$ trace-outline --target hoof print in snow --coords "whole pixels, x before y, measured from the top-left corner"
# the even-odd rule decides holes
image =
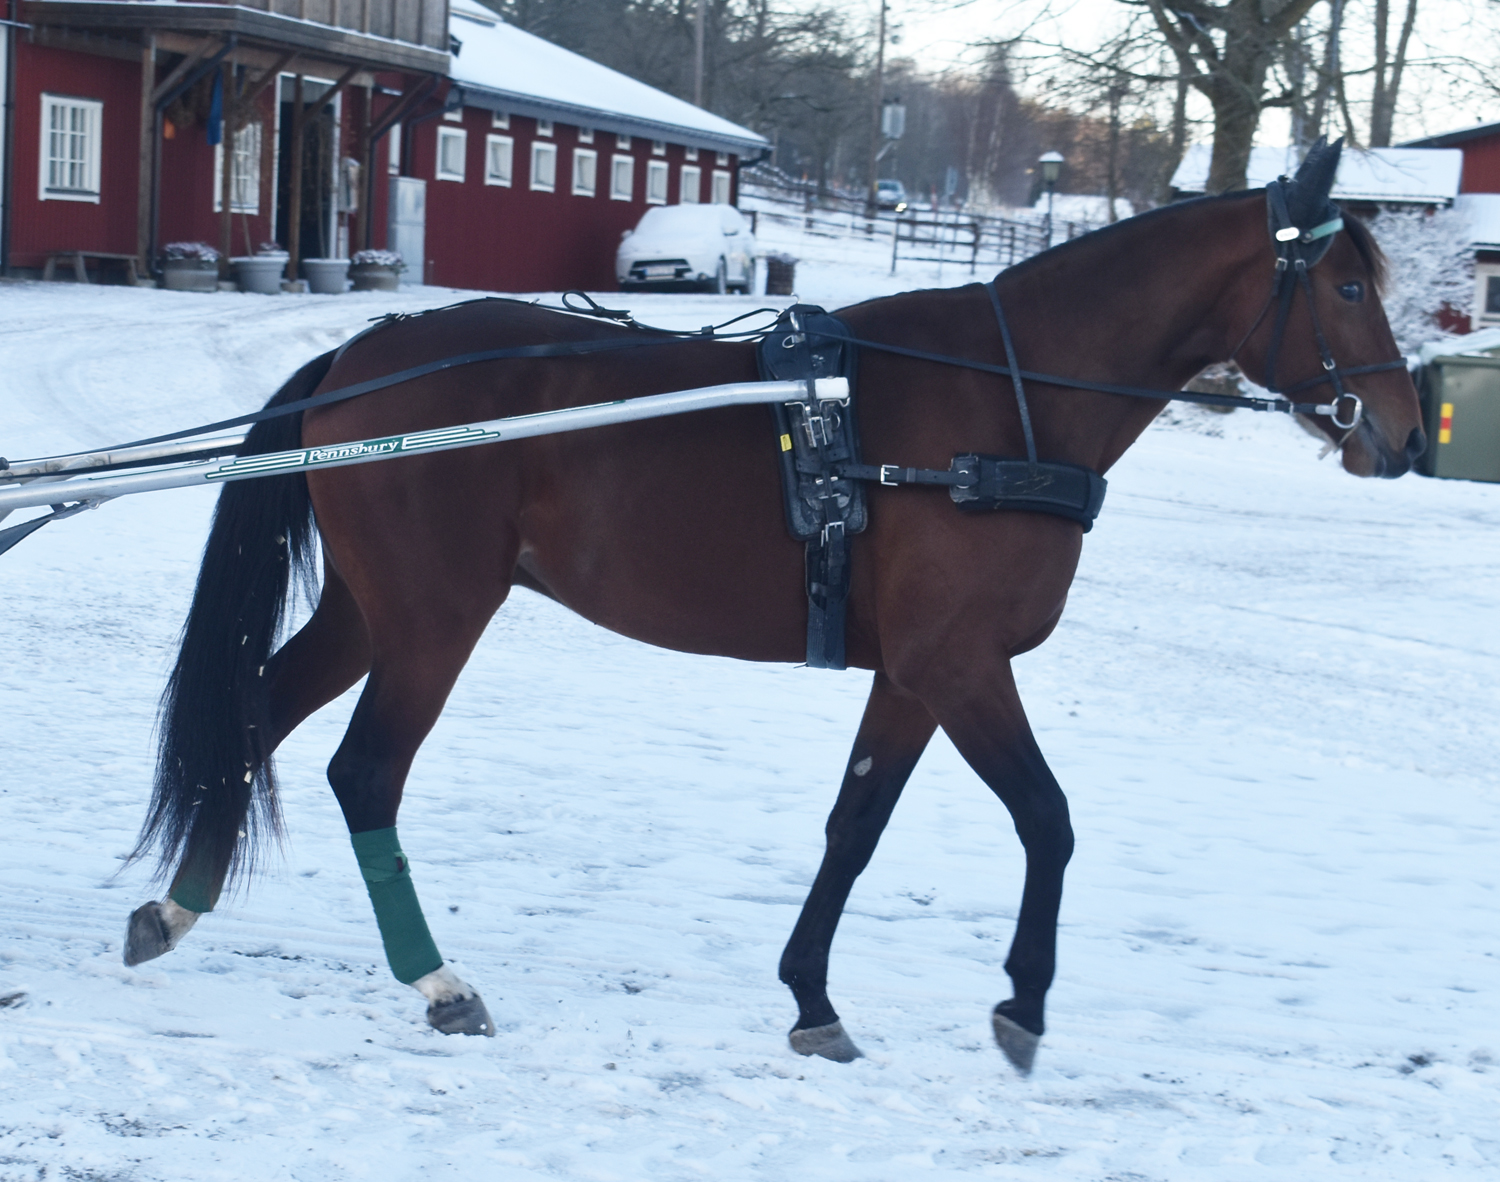
[[[163,915],[161,906],[155,902],[150,902],[136,909],[129,917],[123,957],[125,966],[131,967],[159,957],[171,950],[174,946]]]
[[[828,1025],[805,1029],[793,1029],[789,1035],[789,1041],[793,1050],[804,1056],[816,1055],[840,1063],[848,1063],[864,1056],[849,1037],[838,1020]]]
[[[477,993],[468,997],[445,1002],[436,1002],[428,1006],[427,1020],[433,1028],[445,1034],[479,1035],[493,1037],[495,1033],[494,1025],[485,1005]]]
[[[28,995],[23,991],[15,991],[10,993],[0,994],[0,1009],[13,1008],[17,1008],[25,1004]]]
[[[1004,1014],[998,1005],[992,1015],[992,1025],[997,1044],[1011,1064],[1025,1077],[1031,1073],[1041,1036],[1025,1028]]]

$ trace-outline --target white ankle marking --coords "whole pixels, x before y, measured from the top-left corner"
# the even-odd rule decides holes
[[[169,897],[159,905],[162,919],[169,936],[170,944],[173,948],[198,920],[200,913],[183,908]]]
[[[418,979],[411,986],[416,989],[432,1004],[439,1004],[464,999],[475,995],[475,991],[457,976],[446,964]]]

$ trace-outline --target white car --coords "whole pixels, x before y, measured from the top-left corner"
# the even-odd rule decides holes
[[[617,253],[616,272],[620,290],[683,290],[750,293],[754,291],[756,242],[746,218],[729,204],[680,204],[649,208],[634,230],[625,232]]]

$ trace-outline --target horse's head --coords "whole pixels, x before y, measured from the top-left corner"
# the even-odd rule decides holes
[[[1417,394],[1393,337],[1379,297],[1385,276],[1384,258],[1366,226],[1345,216],[1329,198],[1341,154],[1342,140],[1330,145],[1320,139],[1292,179],[1282,178],[1267,188],[1268,221],[1277,265],[1275,287],[1257,325],[1243,345],[1241,366],[1256,381],[1298,402],[1315,402],[1333,407],[1333,412],[1310,416],[1316,427],[1341,449],[1343,466],[1354,475],[1394,478],[1407,472],[1426,446]]]

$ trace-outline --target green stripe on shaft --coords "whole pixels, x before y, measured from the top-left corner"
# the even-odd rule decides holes
[[[400,847],[395,826],[384,829],[351,834],[351,841],[372,903],[390,967],[397,980],[409,984],[441,967],[443,962],[430,933],[415,892],[408,861]]]

